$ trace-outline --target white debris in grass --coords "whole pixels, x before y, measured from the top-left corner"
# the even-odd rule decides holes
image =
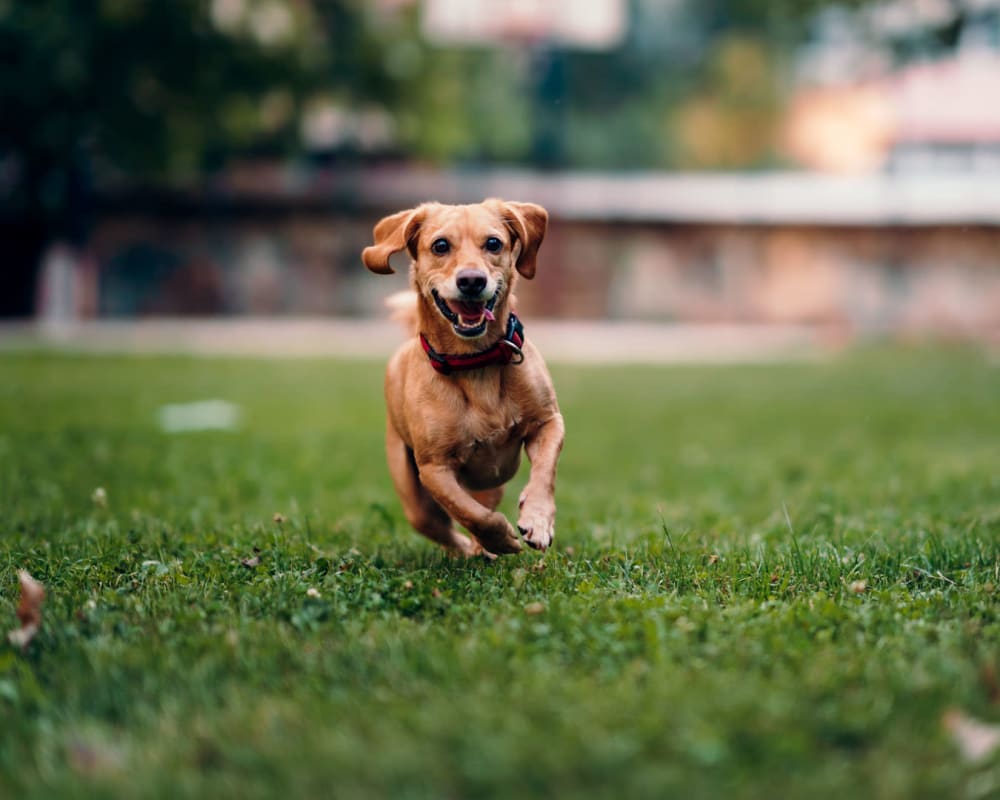
[[[975,762],[986,759],[1000,748],[1000,725],[987,723],[969,716],[957,709],[949,709],[943,715],[942,724],[951,735],[965,762]]]
[[[158,418],[161,429],[167,433],[176,433],[213,430],[235,430],[239,427],[242,417],[242,409],[237,405],[221,399],[209,399],[188,403],[162,405],[158,411]]]

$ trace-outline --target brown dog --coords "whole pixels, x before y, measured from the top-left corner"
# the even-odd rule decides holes
[[[530,478],[520,497],[519,531],[530,546],[544,550],[553,540],[555,514],[554,491],[557,461],[563,443],[564,427],[551,380],[541,356],[524,335],[513,309],[512,290],[518,273],[532,279],[548,219],[547,211],[536,205],[491,199],[475,205],[455,206],[430,203],[386,217],[374,227],[374,245],[363,250],[362,261],[373,273],[390,274],[389,256],[406,248],[411,256],[410,278],[415,306],[410,315],[414,337],[400,347],[388,364],[385,381],[388,465],[407,518],[416,530],[444,546],[470,556],[519,552],[522,548],[512,524],[496,510],[506,484],[518,471],[522,445],[531,462]],[[468,529],[475,541],[455,530],[453,520]]]

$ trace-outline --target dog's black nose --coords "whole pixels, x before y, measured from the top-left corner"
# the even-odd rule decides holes
[[[480,295],[487,285],[487,278],[485,274],[477,270],[466,269],[460,271],[456,278],[456,283],[457,287],[462,294],[470,297]]]

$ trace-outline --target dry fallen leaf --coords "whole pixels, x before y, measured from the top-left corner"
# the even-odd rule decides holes
[[[980,672],[980,679],[982,684],[986,691],[992,705],[1000,705],[1000,681],[998,681],[996,669],[992,663],[984,663]]]
[[[711,554],[708,560],[708,564],[711,565],[716,564],[719,560],[719,554]]]
[[[951,734],[963,758],[968,762],[975,762],[987,757],[1000,747],[1000,725],[988,724],[968,716],[958,709],[950,709],[942,716],[942,724]]]
[[[41,609],[45,594],[44,586],[37,581],[25,570],[20,570],[17,575],[20,583],[21,597],[16,612],[17,617],[21,623],[21,627],[9,632],[8,639],[15,646],[25,649],[35,636],[41,625]]]
[[[69,744],[67,751],[67,758],[70,766],[76,773],[88,777],[97,777],[118,772],[124,768],[124,755],[120,750],[105,742],[76,739]]]
[[[539,601],[538,601],[527,604],[524,608],[525,613],[529,615],[537,615],[542,614],[545,610],[545,604]]]

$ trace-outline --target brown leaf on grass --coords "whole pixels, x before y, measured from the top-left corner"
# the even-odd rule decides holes
[[[942,723],[945,729],[950,732],[964,760],[968,762],[980,761],[990,755],[1000,747],[1000,725],[988,724],[968,716],[958,709],[949,709],[942,717]]]
[[[25,649],[32,640],[40,628],[42,614],[41,610],[45,594],[44,586],[24,570],[18,571],[21,595],[16,614],[22,626],[8,633],[8,639],[15,646]]]
[[[980,673],[980,679],[983,686],[992,705],[1000,705],[1000,687],[995,666],[988,662],[983,664]]]
[[[545,604],[539,601],[538,601],[527,604],[524,608],[524,612],[529,615],[538,615],[543,613],[546,609]]]
[[[70,766],[77,774],[87,777],[97,777],[109,775],[121,771],[124,766],[124,754],[119,750],[104,742],[77,739],[69,743],[67,750],[67,758]]]

